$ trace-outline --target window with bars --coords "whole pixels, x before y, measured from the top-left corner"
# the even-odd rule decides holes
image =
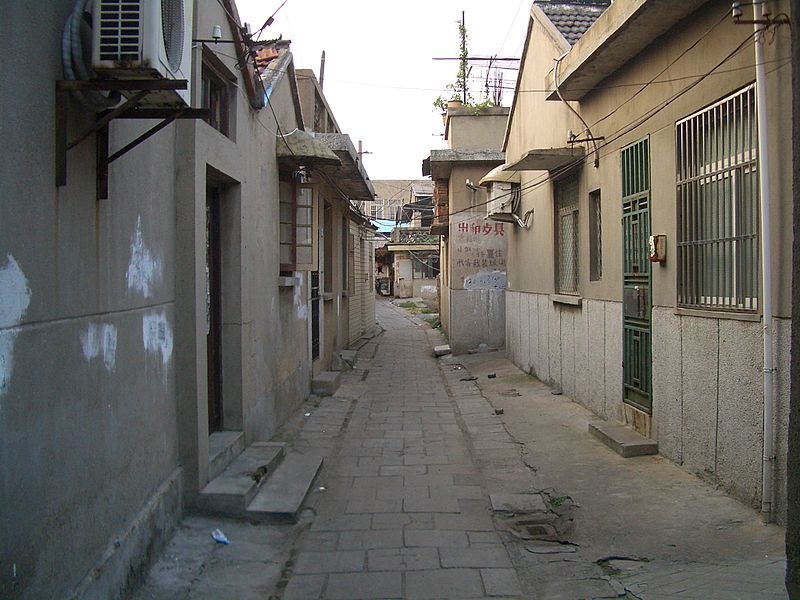
[[[578,193],[579,187],[577,178],[572,178],[556,183],[556,216],[555,231],[556,243],[555,247],[556,261],[556,292],[563,294],[578,294],[578,288]]]
[[[758,310],[759,238],[759,213],[757,135],[755,89],[752,85],[681,121],[676,124],[678,256],[678,306],[719,310],[754,311]]]

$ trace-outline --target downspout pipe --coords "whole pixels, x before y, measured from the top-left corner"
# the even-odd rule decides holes
[[[761,218],[762,293],[763,337],[763,423],[762,488],[761,518],[766,524],[774,520],[773,509],[774,481],[773,412],[774,403],[773,386],[774,369],[773,350],[773,320],[771,235],[770,170],[768,136],[766,80],[764,62],[765,25],[757,21],[763,21],[763,3],[754,0],[756,83],[756,93],[758,128],[759,185]]]

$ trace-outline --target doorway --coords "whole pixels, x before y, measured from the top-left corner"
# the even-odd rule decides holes
[[[650,172],[649,139],[645,138],[621,150],[622,177],[623,287],[623,401],[651,415],[652,409],[651,299],[651,265],[648,259],[648,244],[650,233]]]
[[[223,429],[222,382],[222,287],[221,190],[219,185],[209,183],[207,187],[206,202],[206,306],[208,417],[209,434],[218,431]]]

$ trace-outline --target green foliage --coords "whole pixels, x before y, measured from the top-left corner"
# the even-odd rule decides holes
[[[433,102],[433,106],[443,112],[447,110],[447,100],[457,100],[462,102],[463,107],[472,109],[472,115],[478,115],[486,109],[496,105],[489,96],[488,86],[483,101],[476,103],[469,90],[468,81],[471,70],[469,66],[468,39],[466,27],[462,21],[456,21],[460,43],[458,61],[459,65],[455,81],[446,85],[445,89],[451,92],[449,98],[439,95]]]

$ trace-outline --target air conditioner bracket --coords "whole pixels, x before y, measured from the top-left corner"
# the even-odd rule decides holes
[[[152,136],[177,119],[203,119],[208,117],[209,110],[185,107],[151,108],[140,107],[140,102],[149,92],[157,90],[172,90],[187,89],[188,80],[95,80],[75,81],[56,81],[56,147],[55,166],[57,186],[64,186],[67,182],[67,152],[92,135],[96,133],[96,196],[98,200],[108,198],[108,165]],[[70,91],[91,91],[125,91],[134,92],[126,101],[113,109],[100,113],[95,123],[71,142],[67,142],[67,121],[68,95]],[[162,119],[159,123],[114,153],[109,156],[109,127],[111,120],[120,119]]]

